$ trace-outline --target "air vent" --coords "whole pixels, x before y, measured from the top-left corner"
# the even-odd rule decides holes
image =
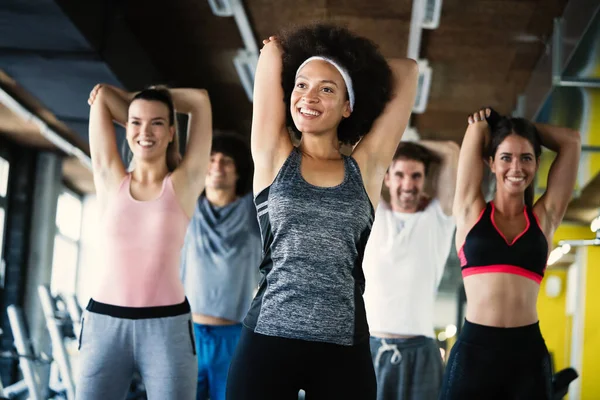
[[[439,27],[442,5],[442,0],[424,0],[424,14],[423,18],[422,27],[426,29],[435,29]]]
[[[427,60],[419,60],[418,63],[419,71],[417,91],[416,96],[415,103],[413,109],[413,113],[423,113],[426,109],[430,88],[431,82],[432,70],[429,65]]]

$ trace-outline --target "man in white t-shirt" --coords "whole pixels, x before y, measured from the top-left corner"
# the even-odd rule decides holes
[[[371,349],[377,380],[377,400],[420,400],[437,399],[442,380],[443,364],[439,348],[435,340],[433,321],[435,297],[451,247],[455,224],[452,214],[459,150],[459,146],[453,142],[423,141],[419,144],[411,142],[401,142],[386,174],[384,183],[389,192],[390,202],[382,200],[376,211],[375,220],[367,246],[363,263],[366,280],[366,288],[364,297],[371,336]],[[430,167],[434,163],[440,163],[439,172],[432,196],[427,195],[424,190]]]

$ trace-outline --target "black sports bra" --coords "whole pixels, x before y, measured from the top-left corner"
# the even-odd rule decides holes
[[[458,254],[461,262],[462,277],[482,273],[506,273],[520,275],[540,283],[543,278],[547,263],[548,253],[548,245],[547,240],[539,225],[539,221],[531,208],[526,206],[523,211],[527,222],[525,230],[520,233],[510,244],[494,222],[494,216],[495,208],[493,202],[488,202],[478,220],[466,236],[465,242]]]

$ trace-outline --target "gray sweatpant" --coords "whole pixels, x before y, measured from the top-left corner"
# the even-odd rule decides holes
[[[437,400],[441,386],[444,368],[439,348],[434,339],[422,336],[404,339],[384,339],[371,337],[370,343],[377,383],[377,400]]]
[[[196,395],[196,384],[198,368],[190,313],[168,317],[137,319],[118,318],[85,310],[83,314],[80,340],[79,377],[76,383],[76,400],[116,400],[125,399],[135,370],[141,374],[147,393],[148,400],[194,400]]]

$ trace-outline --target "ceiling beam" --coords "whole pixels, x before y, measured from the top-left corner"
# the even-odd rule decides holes
[[[54,0],[98,53],[100,59],[104,60],[124,87],[129,90],[139,90],[150,85],[165,82],[163,77],[131,31],[123,17],[120,2],[113,2],[102,0]]]
[[[560,38],[561,51],[554,53],[555,43],[547,43],[547,50],[540,58],[531,74],[530,80],[524,92],[525,100],[523,115],[526,119],[535,120],[544,105],[554,86],[553,77],[553,55],[559,58],[554,60],[555,68],[558,63],[560,72],[562,72],[575,52],[578,44],[599,11],[598,0],[570,0],[566,6],[562,18],[562,26]]]

